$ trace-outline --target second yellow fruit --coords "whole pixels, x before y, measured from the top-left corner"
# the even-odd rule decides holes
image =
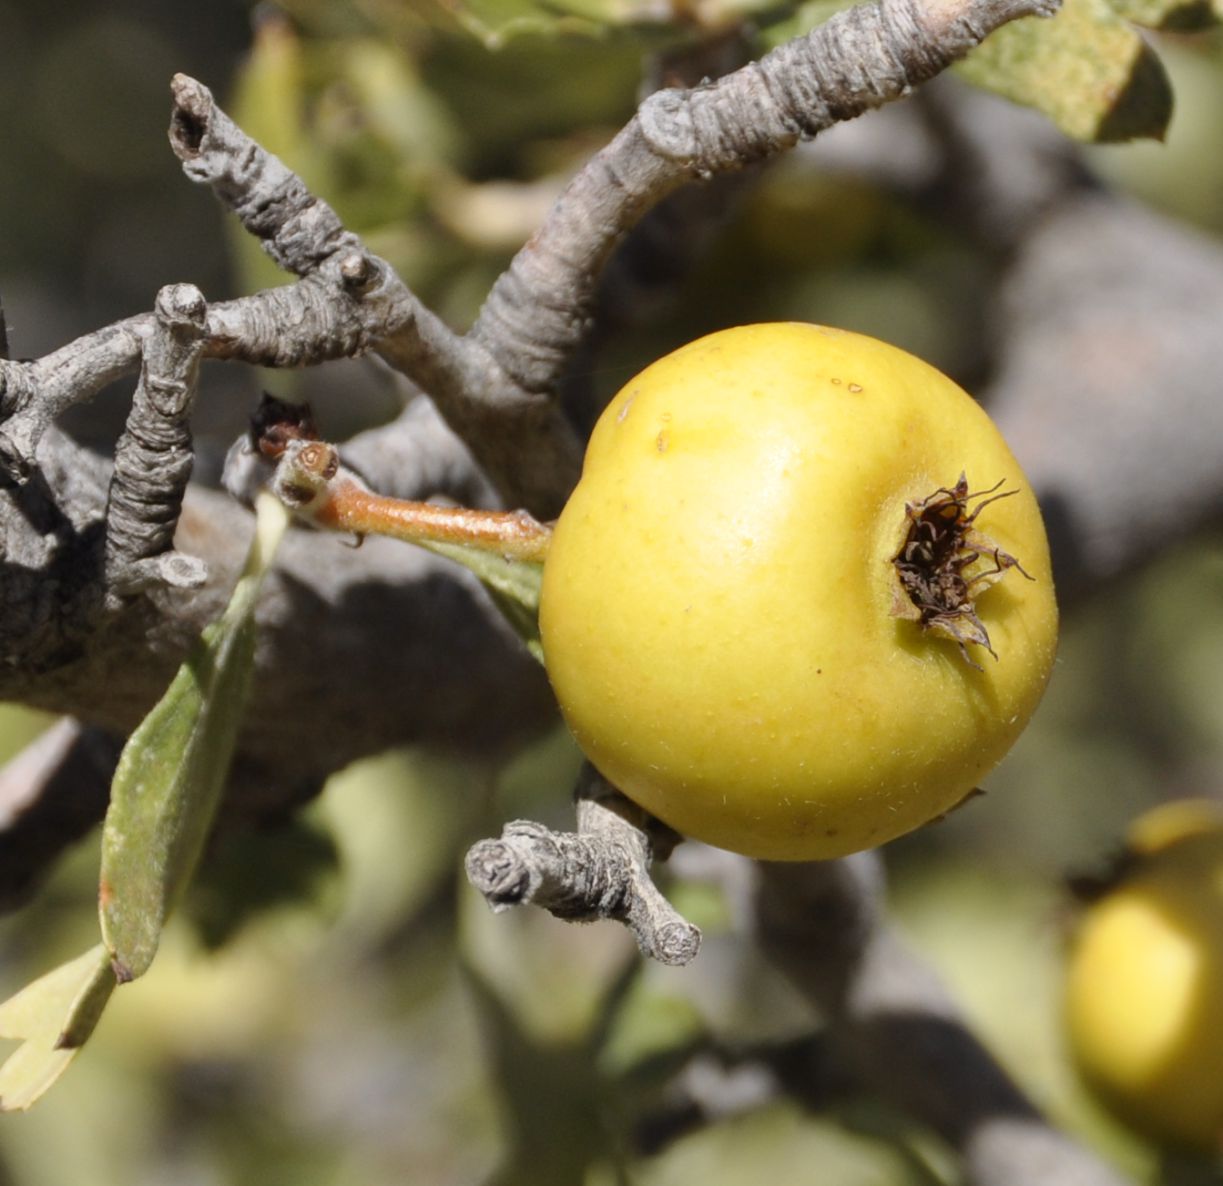
[[[1183,1146],[1216,1155],[1223,1147],[1223,808],[1216,802],[1189,800],[1167,804],[1140,818],[1129,831],[1126,865],[1116,885],[1085,911],[1069,958],[1066,994],[1066,1017],[1072,1053],[1087,1082],[1122,1119],[1160,1143]]]

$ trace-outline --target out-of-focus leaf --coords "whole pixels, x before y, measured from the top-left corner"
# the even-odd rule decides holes
[[[761,18],[759,32],[763,47],[772,49],[791,39],[805,35],[841,10],[851,7],[861,0],[804,0],[791,11],[783,10],[771,10],[768,15]]]
[[[1185,31],[1198,31],[1209,27],[1223,20],[1223,0],[1110,0],[1111,7],[1120,17],[1149,28]]]
[[[422,82],[418,65],[399,43],[366,36],[331,44],[313,44],[307,48],[310,76],[304,132],[323,167],[314,164],[302,177],[335,208],[347,227],[362,234],[381,228],[410,226],[416,219],[423,201],[437,180],[449,177],[454,159],[462,153],[462,136],[439,96]]]
[[[459,563],[474,573],[489,592],[500,611],[536,659],[542,663],[543,657],[538,620],[540,591],[542,580],[542,565],[533,561],[513,560],[478,548],[452,543],[422,541],[419,545]]]
[[[121,982],[139,977],[154,959],[164,922],[190,879],[212,823],[244,713],[255,648],[254,610],[259,590],[288,522],[288,512],[269,494],[258,501],[256,531],[246,565],[223,616],[206,628],[164,695],[130,737],[117,767],[103,833],[99,904],[103,938]]]
[[[721,29],[763,10],[775,11],[779,6],[769,0],[450,0],[444,4],[432,0],[437,8],[490,48],[498,48],[512,37],[527,34],[554,36],[578,34],[599,35],[616,28],[647,25],[673,25],[679,28]]]
[[[0,1066],[0,1111],[27,1110],[56,1082],[92,1033],[116,984],[106,946],[99,944],[82,955],[42,976],[0,1005],[0,1037],[23,1042]]]
[[[562,4],[550,10],[535,0],[461,0],[456,4],[445,6],[448,14],[465,30],[490,48],[496,49],[512,36],[527,34],[557,35],[578,33],[597,34],[600,24],[578,16]]]
[[[342,43],[338,48],[338,78],[351,97],[362,125],[374,134],[395,154],[402,168],[412,170],[435,165],[453,155],[461,136],[438,96],[424,84],[415,65],[400,47],[377,38],[361,38]]]
[[[289,20],[270,7],[256,22],[250,50],[237,72],[228,108],[233,118],[246,133],[299,174],[316,193],[328,194],[333,190],[325,156],[319,149],[307,124],[306,71],[303,46]],[[261,248],[258,240],[230,219],[244,287],[250,291],[289,283],[293,278],[282,271]]]
[[[1163,66],[1138,33],[1116,14],[1106,0],[1068,0],[1052,19],[1028,18],[1005,26],[990,36],[957,69],[969,80],[1019,103],[1040,109],[1070,136],[1084,141],[1113,142],[1142,138],[1162,139],[1171,115],[1172,92]]]
[[[297,169],[314,154],[304,123],[305,81],[304,47],[291,23],[274,9],[269,8],[258,17],[253,32],[251,47],[237,73],[229,106],[248,134]]]

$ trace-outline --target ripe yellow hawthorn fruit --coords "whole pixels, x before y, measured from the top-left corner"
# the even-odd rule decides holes
[[[972,399],[938,371],[905,352],[863,335],[807,324],[746,325],[697,340],[648,367],[614,398],[592,432],[580,482],[558,520],[544,569],[540,622],[545,663],[567,723],[596,768],[629,797],[684,835],[761,859],[812,859],[838,856],[886,842],[957,806],[1005,754],[1037,707],[1055,656],[1057,615],[1043,525],[1032,491],[995,427]]]
[[[1085,1080],[1120,1118],[1159,1142],[1217,1154],[1223,1147],[1223,812],[1218,804],[1187,800],[1155,809],[1132,827],[1118,882],[1086,911],[1078,928],[1068,964],[1065,1008],[1070,1047]]]

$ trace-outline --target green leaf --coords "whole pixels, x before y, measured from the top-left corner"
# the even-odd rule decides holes
[[[26,1110],[54,1084],[92,1033],[116,984],[106,946],[99,944],[82,955],[42,976],[0,1005],[0,1037],[23,1042],[0,1066],[0,1111]]]
[[[214,817],[244,713],[255,648],[254,610],[259,590],[288,522],[288,514],[278,501],[266,494],[259,499],[255,537],[243,572],[222,618],[207,627],[162,698],[131,736],[118,762],[103,834],[99,902],[103,938],[120,982],[140,977],[154,959],[163,925],[194,871]]]
[[[1083,141],[1111,142],[1142,138],[1162,139],[1172,112],[1172,92],[1165,70],[1138,33],[1103,0],[1065,0],[1062,9],[1051,19],[1029,18],[1004,26],[985,40],[958,68],[963,76],[1014,101],[1041,110],[1069,135]]]
[[[762,46],[769,51],[797,37],[804,36],[842,10],[852,7],[858,0],[804,0],[791,10],[787,8],[775,9],[760,18],[759,25],[759,34]]]
[[[782,6],[775,0],[699,0],[695,6],[679,3],[661,5],[655,0],[433,0],[431,7],[492,49],[499,48],[512,37],[529,34],[557,37],[579,34],[598,36],[614,29],[638,26],[674,26],[677,30],[694,25],[707,29],[722,29],[759,12],[771,12]]]
[[[543,655],[538,619],[543,566],[537,562],[509,559],[479,548],[454,543],[419,541],[419,545],[457,562],[473,572],[489,592],[496,606],[536,659],[542,663]]]
[[[569,35],[577,33],[593,35],[598,32],[599,24],[575,18],[572,12],[566,12],[563,7],[551,12],[535,0],[460,0],[457,4],[447,7],[447,15],[456,20],[463,29],[491,49],[499,48],[508,38],[524,34]]]
[[[245,132],[317,188],[315,192],[327,193],[328,177],[323,157],[311,140],[306,120],[306,95],[303,47],[291,25],[280,15],[270,10],[266,18],[255,22],[251,47],[236,73],[227,110]],[[226,220],[244,290],[252,291],[284,285],[292,280],[263,249],[259,240],[245,231],[237,220]]]

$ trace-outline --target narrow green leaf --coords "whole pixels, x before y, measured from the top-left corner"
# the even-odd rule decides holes
[[[1067,134],[1083,141],[1113,142],[1141,138],[1162,139],[1172,113],[1172,91],[1162,65],[1137,32],[1112,9],[1107,0],[1065,0],[1060,12],[1051,19],[1029,18],[1006,25],[990,36],[957,68],[965,78],[1012,100],[1041,110]]]
[[[543,566],[533,561],[513,560],[478,548],[452,543],[420,541],[419,545],[457,562],[472,571],[487,589],[497,607],[536,659],[542,663],[543,655],[538,622],[540,592]]]
[[[0,1005],[0,1037],[22,1041],[0,1067],[0,1111],[28,1110],[57,1080],[92,1033],[116,984],[106,946],[99,944],[82,955],[42,976]]]
[[[103,938],[121,983],[145,972],[155,955],[164,922],[190,879],[210,829],[229,768],[245,705],[254,658],[255,635],[254,610],[259,590],[289,520],[280,502],[265,494],[259,500],[255,537],[243,572],[223,616],[206,628],[162,698],[131,736],[119,760],[103,834],[99,902]]]

